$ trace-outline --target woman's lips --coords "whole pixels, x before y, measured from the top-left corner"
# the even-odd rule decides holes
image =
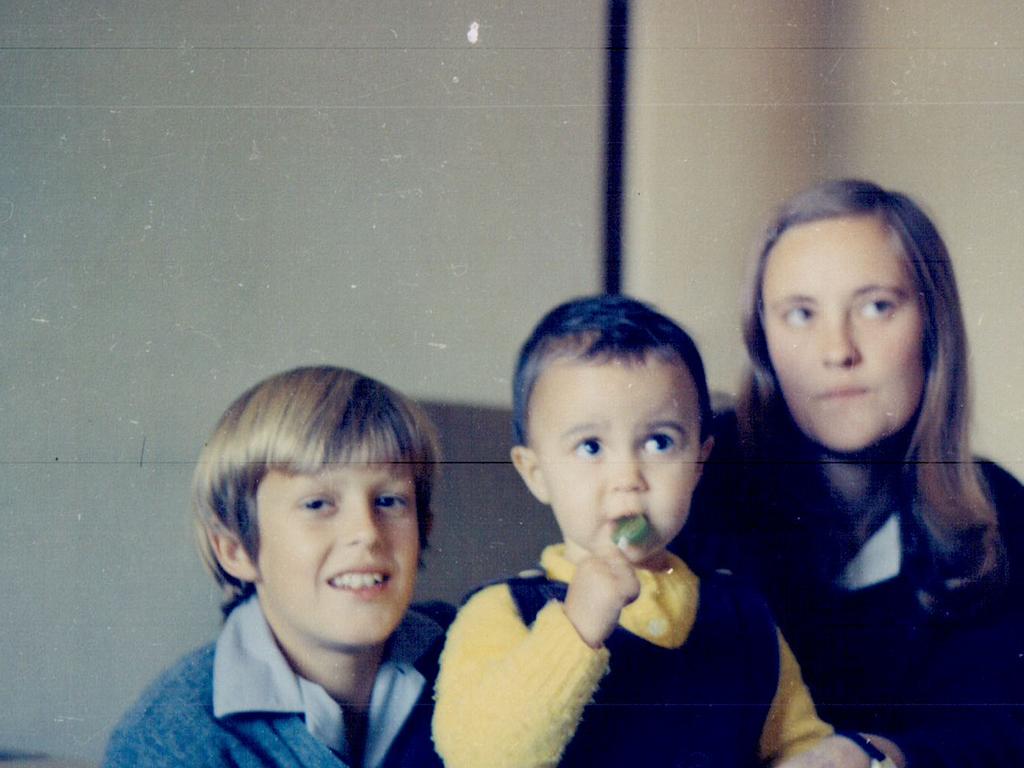
[[[852,399],[867,394],[869,390],[865,387],[838,387],[819,393],[815,398],[819,400],[841,400]]]

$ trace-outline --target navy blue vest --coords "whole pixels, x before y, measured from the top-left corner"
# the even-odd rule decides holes
[[[619,627],[605,643],[610,652],[610,672],[602,681],[561,761],[560,766],[614,766],[641,765],[647,768],[735,768],[761,765],[757,755],[760,736],[778,684],[779,656],[776,629],[767,607],[757,595],[735,584],[731,578],[714,576],[701,581],[698,611],[692,631],[682,648],[664,650]],[[567,585],[538,576],[516,578],[507,583],[525,624],[532,624],[538,611],[551,599],[565,600]]]

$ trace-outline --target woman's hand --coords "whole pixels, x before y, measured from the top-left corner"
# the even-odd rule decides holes
[[[811,749],[795,757],[786,759],[774,764],[773,768],[869,768],[871,761],[867,754],[853,741],[840,735],[835,735],[824,739]],[[891,740],[870,734],[869,741],[889,756],[898,768],[905,768],[905,759],[900,749]]]
[[[846,738],[839,736],[833,736],[822,740],[814,747],[795,757],[789,758],[774,764],[773,768],[869,768],[870,760],[865,752],[853,742]]]

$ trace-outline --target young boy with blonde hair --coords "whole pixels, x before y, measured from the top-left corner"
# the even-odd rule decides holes
[[[225,594],[225,622],[217,642],[190,654],[161,676],[142,696],[111,735],[105,766],[283,766],[358,767],[441,766],[430,744],[431,693],[444,627],[426,614],[408,609],[431,521],[431,487],[439,456],[434,428],[415,404],[377,381],[345,369],[324,366],[293,369],[264,380],[239,397],[224,413],[199,459],[194,475],[193,506],[200,550],[209,569]]]
[[[691,338],[673,322],[644,304],[624,297],[602,296],[571,301],[554,309],[541,321],[521,350],[514,381],[514,466],[534,496],[552,509],[565,541],[542,551],[540,572],[484,588],[469,598],[450,629],[436,686],[434,741],[448,768],[529,768],[533,766],[748,766],[778,762],[812,747],[833,731],[818,718],[795,661],[761,599],[725,576],[700,579],[666,548],[686,522],[691,497],[712,444],[710,401],[701,358]]]

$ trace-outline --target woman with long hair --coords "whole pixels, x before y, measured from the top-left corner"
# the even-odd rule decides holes
[[[742,321],[751,367],[734,412],[722,414],[696,509],[678,545],[691,561],[753,577],[765,592],[823,715],[839,728],[883,735],[889,752],[909,767],[1024,765],[1024,563],[1024,489],[1011,474],[971,454],[967,342],[958,291],[947,248],[932,221],[911,198],[864,181],[842,180],[821,183],[786,201],[768,229],[752,265]]]

